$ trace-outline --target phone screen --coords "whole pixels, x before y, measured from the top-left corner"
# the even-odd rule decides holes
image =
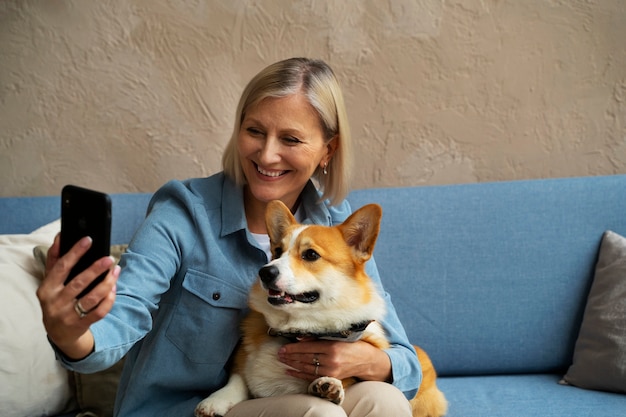
[[[111,206],[110,198],[107,194],[92,190],[71,185],[63,187],[61,198],[61,234],[60,251],[61,255],[67,253],[73,245],[85,236],[91,237],[92,245],[87,252],[72,269],[65,282],[65,285],[81,272],[90,266],[96,261],[110,253]],[[81,298],[103,280],[107,273],[103,273],[83,291],[77,298]]]

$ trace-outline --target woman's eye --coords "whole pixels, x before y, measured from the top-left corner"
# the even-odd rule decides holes
[[[262,131],[256,128],[252,127],[248,127],[246,130],[250,135],[255,136],[259,136],[263,134]]]
[[[301,141],[297,138],[290,136],[288,136],[283,139],[287,144],[293,145],[301,143]]]
[[[315,250],[311,249],[306,249],[302,254],[302,259],[303,259],[307,261],[314,261],[318,260],[321,256]]]

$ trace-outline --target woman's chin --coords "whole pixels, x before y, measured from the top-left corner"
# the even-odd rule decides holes
[[[288,206],[295,203],[300,193],[295,193],[281,192],[280,190],[272,189],[272,190],[257,188],[255,190],[254,186],[250,191],[253,198],[259,202],[266,204],[274,200],[280,200],[284,202]]]

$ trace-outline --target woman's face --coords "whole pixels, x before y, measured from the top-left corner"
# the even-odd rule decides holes
[[[293,208],[302,190],[318,166],[328,162],[336,146],[336,140],[325,143],[321,124],[318,114],[302,94],[295,94],[280,98],[266,98],[248,110],[242,122],[238,137],[238,149],[244,174],[247,180],[246,197],[254,199],[253,203],[259,203],[263,206],[269,201],[277,199],[281,200],[289,207]]]

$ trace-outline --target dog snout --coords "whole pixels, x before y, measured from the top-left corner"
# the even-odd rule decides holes
[[[259,276],[261,280],[266,286],[271,284],[275,282],[279,275],[279,269],[274,265],[266,265],[259,270]]]

